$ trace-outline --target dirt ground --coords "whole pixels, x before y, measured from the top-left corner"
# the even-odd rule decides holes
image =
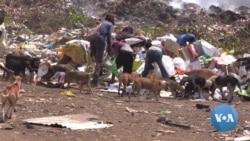
[[[137,102],[137,98],[133,97],[131,102],[128,102],[128,97],[119,97],[116,93],[96,92],[93,95],[89,94],[80,94],[79,90],[71,89],[74,94],[75,92],[76,97],[65,97],[60,94],[61,90],[54,88],[49,88],[38,86],[34,87],[29,84],[23,84],[22,88],[26,91],[19,100],[16,108],[17,112],[14,113],[13,118],[6,122],[14,125],[14,129],[2,129],[0,132],[0,140],[3,141],[216,141],[223,140],[227,136],[242,136],[242,128],[245,124],[245,121],[249,120],[249,103],[245,102],[235,106],[239,114],[239,123],[236,129],[231,132],[225,133],[211,132],[214,130],[210,123],[210,113],[203,109],[196,109],[196,103],[208,104],[212,108],[220,103],[213,101],[200,102],[187,100],[167,99],[160,98],[161,103],[157,103],[154,99],[150,100],[146,99],[145,96],[141,96],[141,101]],[[35,125],[28,126],[21,120],[32,118],[61,115],[74,114],[80,114],[83,113],[88,113],[96,115],[104,122],[112,122],[114,126],[106,129],[73,131],[69,129]],[[161,116],[165,116],[175,122],[191,126],[191,129],[184,129],[177,127],[164,125],[155,121]],[[126,110],[126,107],[145,112],[131,113]],[[165,133],[157,132],[157,130],[170,130],[176,133]],[[2,87],[10,83],[1,81],[0,86]]]

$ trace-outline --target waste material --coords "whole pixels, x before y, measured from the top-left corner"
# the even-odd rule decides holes
[[[187,130],[187,129],[191,129],[192,128],[188,125],[184,125],[176,123],[173,122],[165,117],[159,117],[157,120],[157,122],[159,122],[165,125],[173,126],[181,128]]]
[[[75,94],[70,91],[63,91],[65,92],[61,92],[61,95],[69,97],[75,97]]]
[[[113,126],[113,124],[109,123],[104,123],[100,121],[97,120],[100,119],[96,116],[91,114],[85,113],[85,114],[67,115],[61,116],[57,116],[45,117],[28,119],[22,120],[26,123],[49,126],[58,125],[63,127],[68,128],[72,130],[82,130],[97,129],[108,128]]]

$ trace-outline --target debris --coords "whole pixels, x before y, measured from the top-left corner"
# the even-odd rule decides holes
[[[161,111],[160,114],[164,114],[165,115],[173,113],[169,110],[164,110],[166,111]]]
[[[27,124],[24,126],[28,129],[34,129],[36,128],[32,125],[28,123],[29,124]]]
[[[172,134],[176,133],[176,131],[168,130],[160,129],[156,131],[159,132],[167,134],[172,133]]]
[[[70,91],[65,91],[61,93],[61,95],[69,97],[75,97],[75,94]]]
[[[250,136],[244,136],[235,138],[234,139],[233,141],[249,141],[250,140]]]
[[[200,104],[196,104],[196,108],[198,109],[209,108],[209,105]]]
[[[16,127],[12,124],[8,123],[0,123],[0,129],[11,130],[15,128]]]
[[[244,130],[243,133],[243,135],[247,136],[248,135],[249,136],[250,135],[250,131],[248,130]]]
[[[164,117],[161,117],[157,119],[157,122],[159,122],[165,125],[173,126],[181,128],[187,130],[187,129],[191,129],[191,127],[187,125],[177,124],[179,123],[174,123],[170,120]]]
[[[140,111],[126,107],[126,110],[130,113],[150,113],[147,111],[140,110]]]
[[[160,91],[160,97],[167,98],[173,98],[173,96],[171,92],[164,91]]]
[[[94,129],[98,129],[111,127],[114,125],[110,123],[104,123],[100,121],[97,121],[98,117],[94,115],[86,113],[84,114],[69,115],[59,116],[55,116],[38,118],[28,119],[23,120],[25,123],[41,125],[52,126],[59,126],[71,129],[72,130],[83,130]]]

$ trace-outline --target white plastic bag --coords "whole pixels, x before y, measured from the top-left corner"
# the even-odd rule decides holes
[[[176,74],[175,68],[174,65],[173,59],[166,55],[163,55],[162,60],[163,65],[165,69],[169,75],[169,77],[170,77]],[[155,75],[157,76],[155,77],[162,78],[161,72],[157,63],[155,62],[153,63],[152,64],[154,68],[149,74],[151,73]],[[141,73],[143,72],[145,64],[145,62],[143,62],[139,68],[138,68],[136,72]]]
[[[103,67],[110,69],[109,68],[111,69],[112,67],[112,61],[110,56],[105,56],[103,60]]]
[[[178,69],[185,70],[186,69],[186,65],[184,60],[182,58],[178,57],[177,57],[173,59],[174,65],[175,68]]]
[[[143,40],[138,38],[132,37],[133,38],[129,38],[125,39],[125,42],[130,45],[132,45],[142,42]]]
[[[176,71],[174,65],[173,59],[166,55],[163,55],[162,60],[163,65],[165,69],[169,75],[169,77],[170,77],[176,74]],[[159,78],[162,78],[162,75],[159,67],[157,63],[156,62],[152,64],[154,68],[153,73],[155,75]]]
[[[175,66],[174,65],[173,59],[166,55],[163,55],[162,60],[163,65],[170,77],[176,74]]]

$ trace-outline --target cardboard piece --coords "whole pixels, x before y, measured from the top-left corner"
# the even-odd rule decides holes
[[[165,43],[166,45],[166,49],[171,52],[175,54],[175,52],[176,54],[179,48],[179,44],[174,41],[170,39],[166,39]]]

